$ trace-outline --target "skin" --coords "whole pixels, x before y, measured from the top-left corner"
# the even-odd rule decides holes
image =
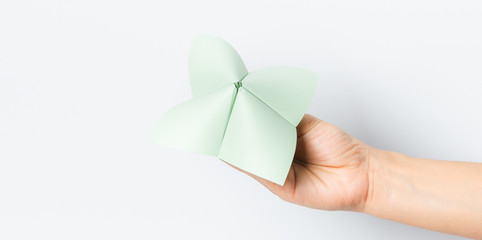
[[[402,154],[375,149],[354,138],[336,126],[306,114],[297,128],[298,136],[296,153],[285,184],[281,186],[246,172],[283,200],[315,209],[330,210],[342,210],[362,212],[383,218],[431,230],[473,238],[482,239],[482,163],[442,161],[409,157]]]

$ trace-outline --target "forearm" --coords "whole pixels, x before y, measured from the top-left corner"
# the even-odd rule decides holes
[[[476,238],[482,238],[482,164],[476,163],[444,161],[415,158],[396,153],[378,150],[373,150],[368,160],[370,186],[364,210],[368,214],[436,231]]]

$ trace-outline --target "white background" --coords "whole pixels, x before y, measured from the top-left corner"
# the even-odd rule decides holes
[[[482,82],[482,3],[478,1],[411,0],[398,2],[343,0],[321,1],[165,1],[63,0],[27,1],[1,0],[0,5],[0,239],[353,239],[452,239],[456,237],[423,230],[358,213],[313,210],[283,202],[256,182],[212,157],[203,156],[151,144],[149,138],[156,122],[170,107],[191,98],[187,69],[188,46],[196,33],[210,33],[224,38],[238,50],[249,70],[276,65],[298,66],[320,73],[321,80],[308,112],[341,127],[356,137],[375,147],[419,157],[481,162],[482,130],[481,124]]]

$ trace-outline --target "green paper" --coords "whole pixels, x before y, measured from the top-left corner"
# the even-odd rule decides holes
[[[176,106],[169,111],[161,118],[154,131],[153,140],[156,143],[162,144],[198,153],[215,156],[218,154],[221,145],[231,108],[232,102],[236,93],[236,89],[232,84],[207,94],[195,98]]]
[[[248,172],[282,185],[285,179],[291,165],[296,144],[297,136],[295,127],[248,91],[245,89],[241,88],[238,93],[232,112],[219,154],[220,158],[229,163]]]
[[[242,82],[244,87],[247,89],[287,120],[294,126],[298,125],[310,103],[317,85],[318,75],[309,71],[294,67],[270,67],[255,71],[247,75]]]
[[[315,73],[295,67],[271,67],[248,73],[238,53],[225,41],[217,37],[206,35],[197,35],[192,43],[189,58],[189,74],[194,98],[171,109],[161,118],[155,129],[152,140],[157,143],[194,152],[218,157],[234,166],[280,185],[284,184],[292,162],[296,146],[296,127],[302,118],[311,101],[319,78]]]
[[[188,68],[192,91],[194,98],[217,89],[223,86],[237,82],[248,74],[247,70],[240,56],[233,48],[222,39],[206,35],[197,35],[191,44],[188,64]]]

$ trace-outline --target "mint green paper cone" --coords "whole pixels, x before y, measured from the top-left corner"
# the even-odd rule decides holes
[[[223,141],[219,155],[220,158],[229,163],[248,172],[262,177],[278,184],[283,185],[292,162],[297,139],[296,128],[277,113],[246,90],[241,88],[238,93]]]
[[[224,133],[236,91],[235,85],[230,85],[225,87],[204,95],[196,97],[188,101],[176,106],[163,115],[156,127],[151,140],[156,143],[194,152],[213,156],[217,156],[221,145]]]
[[[318,75],[310,71],[295,67],[269,67],[249,73],[243,80],[243,86],[246,88],[287,120],[294,126],[297,126],[309,106],[318,82]]]
[[[234,48],[222,39],[207,35],[197,35],[191,44],[188,62],[188,67],[191,84],[192,92],[195,97],[234,83],[243,78],[248,72],[241,58]]]

